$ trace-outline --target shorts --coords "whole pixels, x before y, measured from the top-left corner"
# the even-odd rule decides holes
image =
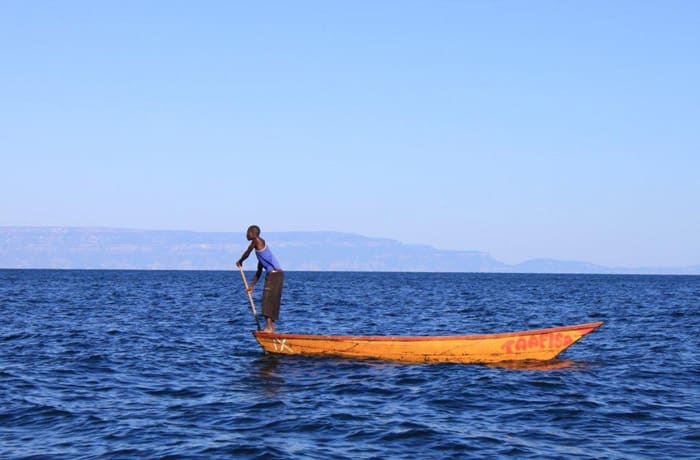
[[[266,273],[261,304],[263,315],[270,318],[275,321],[278,319],[280,307],[283,282],[284,278],[283,271],[275,271]]]

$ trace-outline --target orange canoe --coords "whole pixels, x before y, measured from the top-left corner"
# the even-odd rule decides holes
[[[265,352],[277,354],[324,356],[333,356],[349,358],[367,358],[416,363],[494,363],[512,361],[538,360],[543,361],[550,360],[584,336],[603,324],[603,321],[584,324],[518,332],[457,336],[348,336],[288,334],[254,331],[253,334]]]

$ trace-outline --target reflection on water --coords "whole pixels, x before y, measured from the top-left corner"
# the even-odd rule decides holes
[[[279,390],[284,384],[284,376],[279,370],[280,361],[281,357],[270,355],[264,355],[262,353],[260,357],[251,362],[254,375],[257,376],[255,385],[261,388],[265,397],[272,397],[276,396]]]
[[[545,371],[557,370],[566,368],[581,367],[583,363],[578,363],[572,360],[553,359],[548,361],[525,360],[521,361],[505,361],[497,363],[489,364],[489,367],[495,367],[516,370]]]
[[[380,360],[369,358],[348,358],[332,356],[292,356],[271,354],[265,353],[253,362],[255,369],[260,380],[267,388],[274,389],[284,384],[284,378],[279,369],[280,364],[284,362],[305,362],[313,366],[315,362],[320,365],[327,361],[345,362],[349,364],[356,363],[378,366],[385,364],[391,366],[427,366],[444,364],[446,363],[414,363],[390,360]],[[564,369],[583,369],[587,363],[565,359],[553,359],[545,361],[533,360],[506,361],[484,364],[489,367],[515,370],[548,371]],[[470,364],[453,364],[459,366],[476,366],[483,365],[478,363]]]

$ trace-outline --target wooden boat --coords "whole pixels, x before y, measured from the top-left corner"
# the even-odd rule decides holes
[[[603,324],[603,321],[576,325],[518,332],[457,336],[351,336],[315,335],[275,333],[256,331],[252,333],[265,352],[276,354],[321,356],[333,356],[349,358],[366,358],[415,363],[494,363],[514,361],[542,361],[551,360],[574,343]]]

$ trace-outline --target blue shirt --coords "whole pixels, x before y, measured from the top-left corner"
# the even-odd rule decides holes
[[[256,255],[259,261],[267,271],[278,271],[282,269],[279,263],[276,258],[272,253],[267,244],[264,249],[260,251],[256,250]]]

